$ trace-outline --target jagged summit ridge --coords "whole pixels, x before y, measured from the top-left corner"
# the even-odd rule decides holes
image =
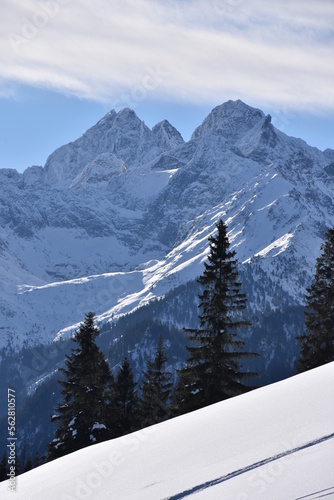
[[[163,120],[157,124],[152,128],[152,132],[156,139],[158,145],[166,149],[173,149],[178,147],[184,144],[184,141],[181,135],[176,128],[171,125],[167,120]]]
[[[279,141],[279,137],[276,133],[275,129],[271,122],[271,116],[268,114],[260,120],[235,143],[235,147],[244,155],[256,161],[266,161],[267,157],[267,153],[275,151],[275,149]]]
[[[81,137],[51,154],[45,167],[31,167],[22,174],[1,170],[0,243],[0,282],[2,289],[0,316],[5,331],[1,345],[22,346],[24,341],[32,343],[53,339],[59,331],[68,331],[82,319],[84,312],[93,308],[100,319],[107,321],[166,294],[177,286],[194,279],[200,274],[207,249],[207,238],[215,229],[215,221],[221,217],[228,223],[231,241],[247,277],[247,285],[253,294],[249,299],[259,312],[277,309],[278,297],[284,296],[284,303],[293,306],[302,304],[304,292],[312,277],[314,263],[327,227],[334,225],[334,181],[331,149],[323,153],[300,140],[288,137],[272,125],[270,116],[239,101],[231,101],[215,108],[196,130],[190,141],[184,142],[178,131],[166,119],[150,129],[131,110],[111,111]],[[264,290],[263,295],[254,292],[260,272]]]
[[[166,120],[158,124],[151,130],[138,117],[134,111],[127,107],[117,113],[113,110],[104,117],[77,140],[58,149],[49,156],[45,166],[43,180],[45,184],[59,185],[61,187],[67,187],[73,184],[75,178],[83,172],[87,165],[92,163],[99,155],[112,154],[126,165],[126,168],[139,167],[149,163],[156,157],[179,146],[184,143],[180,133]]]
[[[240,100],[234,101],[230,100],[222,105],[215,107],[203,122],[195,131],[192,136],[192,139],[197,139],[206,135],[213,134],[217,134],[222,136],[230,143],[234,142],[248,131],[254,127],[264,116],[263,112],[259,109],[253,108],[247,105]]]

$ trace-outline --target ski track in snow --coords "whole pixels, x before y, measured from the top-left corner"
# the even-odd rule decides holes
[[[186,500],[191,499],[212,500],[313,500],[321,498],[333,498],[334,492],[333,468],[334,464],[334,396],[333,392],[334,362],[276,383],[175,418],[125,436],[90,446],[36,468],[19,476],[15,496],[8,488],[8,481],[0,482],[0,498],[4,500],[72,500],[86,499],[101,500]]]
[[[168,497],[162,500],[179,500],[183,499],[229,480],[263,466],[269,463],[311,447],[315,446],[323,442],[334,438],[334,432],[332,434],[319,438],[300,446],[254,463],[248,466],[207,482],[195,486],[178,494]],[[309,495],[298,498],[294,500],[301,500],[303,499],[312,500],[316,498],[320,498],[327,496],[334,495],[334,488],[334,487],[328,489],[313,493]],[[316,497],[312,495],[328,491],[333,489],[333,491]]]
[[[313,500],[330,496],[334,496],[334,485],[333,487],[324,489],[301,497],[299,497],[293,500]]]

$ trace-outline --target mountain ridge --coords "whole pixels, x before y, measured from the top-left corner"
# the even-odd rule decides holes
[[[82,318],[83,308],[94,308],[99,318],[105,322],[136,309],[156,298],[163,298],[169,291],[201,274],[203,262],[208,252],[207,238],[215,231],[215,222],[222,217],[228,225],[231,244],[249,281],[250,302],[262,315],[266,310],[257,302],[255,289],[260,269],[268,286],[266,306],[274,310],[275,294],[285,294],[290,305],[303,306],[303,295],[312,278],[313,269],[326,229],[334,224],[333,188],[334,178],[327,171],[334,157],[334,150],[322,152],[299,139],[290,138],[272,125],[270,116],[237,100],[217,106],[194,132],[187,143],[166,119],[150,129],[129,109],[108,113],[76,141],[63,146],[50,155],[44,167],[29,167],[22,175],[12,170],[1,170],[0,243],[0,278],[3,292],[0,316],[4,326],[1,347],[19,349],[25,344],[45,343],[59,337],[59,332],[71,332]],[[105,284],[102,288],[109,299],[97,300],[96,282]],[[117,276],[118,288],[113,285]]]
[[[57,371],[70,351],[72,335],[88,311],[94,311],[101,332],[99,343],[114,372],[125,355],[129,358],[138,384],[146,361],[154,350],[160,333],[166,344],[170,371],[175,375],[184,362],[186,354],[183,327],[196,328],[198,324],[198,296],[200,288],[196,280],[201,273],[209,251],[208,237],[215,233],[217,220],[223,219],[227,225],[231,249],[235,250],[243,291],[247,297],[245,316],[253,325],[244,332],[240,332],[248,351],[261,354],[248,369],[260,372],[259,384],[263,385],[293,375],[299,354],[297,336],[304,332],[305,291],[312,281],[316,262],[327,229],[334,226],[334,150],[322,152],[300,139],[290,137],[273,126],[270,116],[239,101],[230,101],[214,108],[186,143],[171,124],[164,120],[150,129],[131,110],[111,111],[77,140],[61,147],[50,155],[44,167],[31,166],[21,174],[9,168],[0,171],[0,377],[17,388],[28,421],[20,426],[20,440],[42,455],[53,431],[46,423],[57,398]],[[6,428],[0,429],[0,442],[6,442]]]

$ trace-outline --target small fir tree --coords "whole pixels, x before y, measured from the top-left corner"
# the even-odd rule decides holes
[[[33,464],[33,468],[35,468],[39,466],[43,463],[43,459],[41,459],[39,455],[38,450],[37,450],[34,457]]]
[[[142,394],[140,404],[141,425],[144,427],[158,423],[168,419],[170,415],[170,400],[173,383],[171,381],[172,375],[165,370],[165,366],[168,361],[161,336],[160,337],[154,359],[150,358],[147,362],[146,369],[144,373],[144,380],[141,387]]]
[[[100,332],[94,325],[94,313],[89,312],[86,316],[74,338],[77,347],[73,349],[71,355],[66,356],[65,368],[60,369],[64,376],[64,380],[58,381],[62,387],[63,400],[57,407],[56,413],[51,420],[59,423],[55,435],[55,439],[50,443],[48,453],[50,459],[59,457],[94,443],[102,441],[110,437],[110,432],[108,419],[109,415],[110,391],[110,386],[112,379],[108,364],[96,344],[96,338]]]
[[[115,407],[115,429],[117,437],[137,430],[139,427],[139,416],[138,412],[139,408],[139,401],[136,390],[136,384],[134,381],[134,376],[127,358],[125,358],[117,374],[114,387],[115,389],[115,397],[114,401]]]
[[[329,362],[334,361],[334,229],[330,229],[327,233],[325,243],[321,246],[322,254],[317,258],[315,276],[311,287],[307,289],[306,302],[306,316],[305,321],[306,333],[298,337],[301,349],[298,364],[298,371],[302,372],[322,365]]]
[[[212,404],[252,389],[246,382],[257,373],[242,371],[242,361],[258,355],[243,351],[244,341],[237,336],[238,331],[249,326],[249,322],[242,319],[241,314],[246,307],[246,295],[240,292],[241,285],[237,269],[237,262],[234,251],[230,251],[226,225],[221,219],[217,225],[217,234],[209,238],[210,250],[203,274],[198,280],[204,291],[199,295],[201,315],[199,315],[200,329],[185,329],[192,344],[187,347],[189,355],[186,365],[179,373],[180,377],[174,395],[174,407],[177,413],[183,413]]]

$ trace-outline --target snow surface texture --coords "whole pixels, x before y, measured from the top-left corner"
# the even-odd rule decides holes
[[[66,500],[83,499],[106,500],[178,500],[185,499],[222,500],[289,500],[313,499],[334,496],[334,396],[333,392],[334,376],[334,362],[322,367],[238,397],[225,401],[111,441],[89,447],[39,467],[17,478],[16,493],[7,492],[7,481],[0,484],[1,499],[34,500]]]
[[[177,130],[165,120],[151,130],[130,110],[112,111],[76,141],[60,148],[50,155],[44,167],[30,167],[22,175],[11,169],[0,169],[0,348],[19,350],[23,347],[46,343],[72,333],[87,312],[93,310],[101,321],[108,321],[137,308],[200,275],[208,249],[208,237],[214,231],[217,220],[222,217],[228,224],[230,241],[248,277],[249,302],[253,310],[263,311],[277,309],[277,297],[284,295],[288,305],[303,304],[305,291],[314,273],[314,266],[326,229],[334,225],[334,204],[333,150],[322,152],[300,140],[289,137],[272,127],[270,116],[239,101],[230,101],[215,108],[195,131],[190,141],[185,143]],[[266,291],[264,300],[258,301],[256,289],[259,268],[265,281]]]

